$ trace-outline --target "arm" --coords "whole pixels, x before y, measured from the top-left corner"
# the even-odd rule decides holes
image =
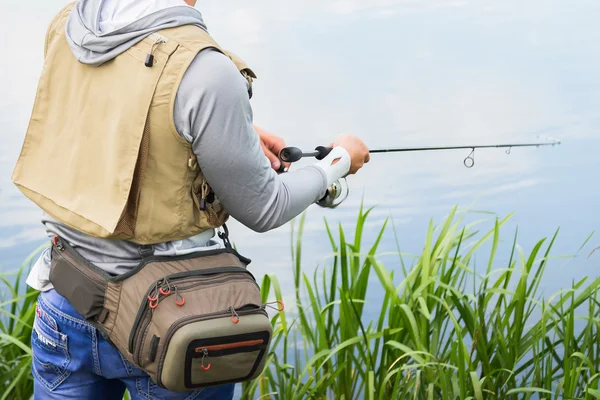
[[[259,138],[252,124],[253,116],[247,92],[247,82],[227,57],[215,50],[205,50],[198,55],[185,74],[177,94],[174,113],[176,128],[183,137],[191,142],[201,168],[207,180],[232,217],[254,231],[263,232],[279,227],[298,215],[324,195],[329,178],[324,168],[316,165],[308,166],[287,174],[277,175],[263,151]]]

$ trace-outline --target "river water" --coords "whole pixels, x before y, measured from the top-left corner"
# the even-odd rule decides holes
[[[543,141],[548,137],[562,140],[560,147],[514,148],[508,156],[503,149],[476,150],[474,168],[465,168],[463,160],[471,150],[373,155],[370,163],[357,175],[349,178],[351,192],[346,202],[334,211],[313,206],[308,210],[303,248],[306,270],[325,264],[331,253],[322,218],[351,230],[361,201],[374,208],[365,234],[370,242],[385,219],[393,218],[402,252],[420,253],[430,219],[439,222],[454,205],[493,212],[502,217],[514,211],[514,215],[503,231],[501,246],[510,246],[515,229],[519,229],[518,243],[527,253],[537,241],[560,229],[553,256],[574,255],[589,235],[600,227],[599,201],[600,45],[600,3],[594,0],[468,1],[355,0],[322,2],[314,0],[299,2],[256,1],[200,2],[196,6],[202,11],[211,33],[223,46],[241,55],[258,74],[253,101],[256,124],[284,137],[288,144],[310,149],[329,142],[340,132],[358,135],[371,147],[470,145]],[[4,38],[0,61],[4,89],[0,104],[0,271],[12,270],[45,239],[39,211],[9,181],[24,136],[42,63],[45,28],[65,1],[49,0],[41,3],[15,2],[3,6],[0,34]],[[290,225],[259,235],[233,221],[229,223],[236,246],[251,259],[254,274],[275,273],[291,294]],[[593,248],[600,245],[600,236],[595,235],[576,257],[558,258],[549,265],[543,288],[548,294],[569,286],[573,280],[598,275],[600,252],[588,257]],[[393,231],[387,228],[381,251],[396,251]],[[389,268],[398,268],[397,257],[381,257]],[[503,267],[508,255],[505,250],[498,255],[498,268]]]

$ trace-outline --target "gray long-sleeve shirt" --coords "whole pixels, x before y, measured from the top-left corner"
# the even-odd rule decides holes
[[[259,138],[253,127],[253,115],[248,94],[248,84],[228,57],[213,49],[208,49],[199,53],[186,72],[177,93],[174,112],[175,125],[180,135],[191,143],[201,169],[210,185],[232,217],[254,231],[263,232],[279,227],[298,215],[325,194],[327,183],[326,171],[317,166],[307,166],[289,173],[277,175],[262,150]],[[125,273],[140,262],[139,245],[126,241],[95,238],[64,225],[45,214],[41,220],[45,225],[49,238],[57,234],[69,241],[82,256],[112,274]],[[211,230],[184,240],[154,244],[155,255],[171,256],[221,247],[220,241],[214,240],[215,232]],[[50,260],[50,253],[45,251],[32,270],[27,283],[38,290],[49,290],[52,286],[48,280]]]
[[[185,75],[177,95],[175,109],[175,122],[178,132],[192,144],[200,166],[210,185],[234,218],[255,231],[264,232],[279,227],[300,213],[325,194],[327,180],[325,173],[320,167],[308,166],[289,174],[277,175],[263,152],[257,135],[252,125],[252,111],[248,95],[248,83],[229,59],[220,52],[209,49],[199,54]]]

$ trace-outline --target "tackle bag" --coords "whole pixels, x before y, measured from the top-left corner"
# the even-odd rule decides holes
[[[261,297],[259,286],[247,268],[250,261],[233,250],[225,238],[227,248],[174,257],[155,257],[152,253],[144,255],[143,261],[133,270],[123,275],[113,276],[87,261],[59,236],[53,239],[50,279],[56,291],[68,300],[78,312],[102,333],[105,338],[115,345],[128,361],[148,373],[154,382],[161,387],[176,392],[186,392],[208,387],[254,379],[262,373],[272,336],[272,326]]]

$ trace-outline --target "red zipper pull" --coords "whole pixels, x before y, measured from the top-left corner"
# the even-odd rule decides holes
[[[151,302],[153,302],[157,301],[159,296],[157,292],[158,284],[158,282],[157,281],[153,290],[152,290],[148,296],[148,300]],[[154,296],[152,296],[153,293],[157,294]]]
[[[234,324],[238,324],[240,320],[239,316],[235,310],[234,307],[230,307],[230,308],[232,315],[231,319]]]
[[[165,279],[159,290],[160,293],[164,296],[168,296],[171,292],[171,286],[169,281],[167,280],[169,279]],[[167,286],[167,290],[163,290],[163,287]]]
[[[201,367],[204,371],[208,371],[211,367],[211,364],[209,363],[205,367],[204,363],[205,357],[208,361],[209,357],[208,356],[208,351],[207,349],[203,349],[203,355],[201,361]]]
[[[178,291],[177,286],[174,286],[175,291],[176,295],[176,305],[180,306],[180,307],[184,305],[185,303],[185,299],[183,296],[182,297]]]
[[[263,308],[269,307],[279,312],[283,311],[284,309],[284,304],[281,300],[277,300],[277,301],[264,304]],[[274,304],[276,304],[280,307],[275,307]]]

